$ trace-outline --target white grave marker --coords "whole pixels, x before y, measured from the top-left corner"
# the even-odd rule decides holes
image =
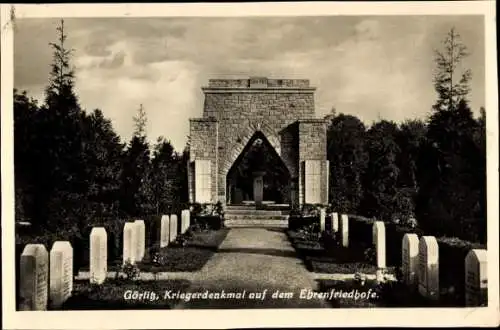
[[[440,295],[439,284],[439,249],[437,241],[434,236],[422,236],[419,241],[419,270],[418,275],[419,287],[419,291],[421,295],[432,300],[438,300]]]
[[[342,246],[344,247],[348,247],[349,243],[349,239],[348,232],[349,234],[348,223],[348,216],[344,214],[341,215],[340,229]]]
[[[321,208],[320,211],[320,232],[324,232],[325,231],[326,223],[326,212],[324,208]]]
[[[135,220],[136,232],[137,238],[136,245],[137,249],[136,256],[136,261],[140,262],[141,261],[142,261],[145,255],[145,225],[144,220]]]
[[[402,242],[402,266],[403,280],[405,284],[411,287],[415,288],[418,283],[418,279],[417,274],[419,262],[418,258],[419,254],[419,240],[417,234],[408,234],[408,233],[404,235]]]
[[[137,243],[137,228],[135,223],[131,222],[125,222],[123,230],[123,265],[127,262],[134,264],[136,263]]]
[[[378,268],[386,268],[386,246],[385,231],[385,227],[384,222],[380,221],[376,221],[373,225],[374,240],[374,244],[376,251],[376,260]]]
[[[465,259],[465,302],[467,307],[472,307],[487,306],[488,300],[487,257],[487,250],[481,249],[472,249],[467,255]]]
[[[47,309],[48,297],[48,289],[49,263],[47,250],[43,244],[29,244],[25,246],[20,258],[20,283],[19,287],[20,291],[20,311],[42,311]]]
[[[162,215],[161,219],[160,240],[160,248],[167,247],[170,240],[170,220],[168,215]]]
[[[176,214],[172,214],[170,217],[170,242],[175,241],[175,240],[177,236],[177,223],[178,221],[177,216]]]
[[[107,235],[106,231],[104,227],[94,227],[91,232],[90,237],[90,283],[101,284],[105,281],[107,273]]]
[[[70,297],[73,289],[73,249],[69,241],[55,241],[50,252],[50,286],[49,295],[52,307],[59,308]]]
[[[183,234],[186,232],[190,225],[190,212],[188,209],[181,211],[181,233]]]
[[[334,212],[333,214],[332,212],[332,232],[336,232],[335,233],[339,231],[339,222],[338,213]]]

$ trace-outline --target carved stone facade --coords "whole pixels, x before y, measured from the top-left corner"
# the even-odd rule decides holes
[[[310,86],[308,80],[270,79],[257,77],[248,79],[210,79],[207,87],[202,88],[205,95],[203,118],[190,119],[190,162],[188,174],[191,202],[214,203],[218,201],[227,203],[227,175],[230,169],[254,135],[259,132],[264,136],[288,169],[291,178],[289,200],[290,204],[302,204],[312,202],[325,205],[328,200],[328,163],[326,155],[326,122],[322,119],[315,119],[314,94],[315,88]],[[197,161],[205,165],[195,166]]]

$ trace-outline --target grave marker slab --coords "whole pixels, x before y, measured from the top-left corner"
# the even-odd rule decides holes
[[[373,223],[374,242],[376,253],[376,260],[378,268],[386,268],[386,246],[385,229],[385,225],[383,221],[377,221]]]
[[[176,214],[172,214],[171,216],[170,214],[170,242],[174,242],[177,237],[177,226],[178,219]]]
[[[183,234],[186,232],[190,225],[190,211],[186,209],[181,212],[181,233]]]
[[[440,295],[439,282],[439,249],[437,241],[434,236],[422,236],[419,241],[419,268],[418,275],[419,291],[422,296],[432,300],[438,300]]]
[[[488,300],[487,257],[487,250],[481,249],[472,249],[467,255],[465,259],[465,302],[467,307],[472,307],[487,306]]]
[[[50,283],[49,296],[52,307],[59,308],[71,296],[73,288],[73,249],[69,241],[55,241],[50,252]]]
[[[145,225],[144,220],[135,220],[137,240],[136,242],[137,246],[136,259],[138,262],[142,261],[145,255]]]
[[[127,262],[134,264],[136,263],[137,243],[137,227],[135,223],[131,222],[125,222],[123,230],[123,265]]]
[[[338,213],[334,212],[333,214],[332,212],[332,231],[334,232],[338,232],[339,230],[339,220]]]
[[[342,246],[344,247],[348,247],[349,243],[349,237],[348,220],[348,216],[344,214],[341,215],[340,228],[341,238]]]
[[[326,223],[326,212],[324,208],[321,208],[320,211],[320,232],[324,232],[325,231]]]
[[[161,219],[160,240],[160,248],[168,246],[168,244],[170,240],[170,219],[168,215],[162,215]]]
[[[29,244],[25,246],[20,258],[20,283],[19,287],[20,293],[20,311],[43,311],[47,309],[48,297],[48,285],[49,267],[48,252],[43,244]]]
[[[90,283],[101,284],[105,281],[107,273],[107,235],[106,231],[104,227],[94,227],[91,232],[90,237]]]
[[[417,275],[419,262],[419,240],[417,234],[410,234],[408,233],[404,235],[402,242],[402,266],[403,280],[405,284],[411,287],[415,288],[418,283],[418,279]]]

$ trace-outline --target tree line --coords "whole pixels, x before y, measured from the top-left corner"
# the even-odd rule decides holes
[[[161,136],[153,146],[148,142],[145,131],[147,119],[145,111],[141,105],[135,118],[135,130],[130,142],[122,143],[111,123],[98,108],[88,113],[81,107],[74,90],[74,70],[71,65],[72,50],[67,48],[63,20],[58,29],[58,41],[49,45],[53,50],[53,59],[44,102],[40,105],[25,92],[14,90],[15,217],[17,222],[28,221],[35,230],[57,231],[61,230],[80,231],[92,220],[142,216],[170,212],[171,207],[187,201],[187,170],[188,148],[177,153],[169,141]]]
[[[328,158],[331,166],[330,185],[330,198],[333,207],[341,211],[403,224],[408,224],[416,219],[421,228],[436,235],[451,236],[484,243],[486,239],[486,124],[485,108],[481,108],[479,118],[474,118],[467,99],[471,70],[460,70],[462,59],[469,54],[455,29],[451,29],[444,40],[442,50],[437,50],[435,56],[436,66],[434,85],[438,97],[428,118],[424,120],[408,120],[400,124],[385,120],[380,120],[367,127],[357,116],[333,113],[329,116],[328,139]]]

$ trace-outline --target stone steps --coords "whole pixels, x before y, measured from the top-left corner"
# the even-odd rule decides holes
[[[225,214],[225,219],[232,220],[251,220],[255,219],[280,220],[287,220],[289,216],[285,215],[275,215],[255,214]]]
[[[280,220],[272,220],[264,218],[259,219],[241,219],[237,220],[233,219],[226,219],[224,222],[225,226],[229,228],[241,227],[264,228],[288,228],[288,219]]]
[[[229,210],[225,212],[225,215],[238,216],[261,216],[265,217],[272,216],[285,216],[287,215],[280,211],[273,211],[253,210],[244,210],[246,211],[240,210],[235,211]]]
[[[288,210],[273,209],[267,208],[267,206],[257,208],[253,205],[229,205],[226,210],[225,215],[225,225],[228,227],[240,227],[263,228],[288,228]]]

